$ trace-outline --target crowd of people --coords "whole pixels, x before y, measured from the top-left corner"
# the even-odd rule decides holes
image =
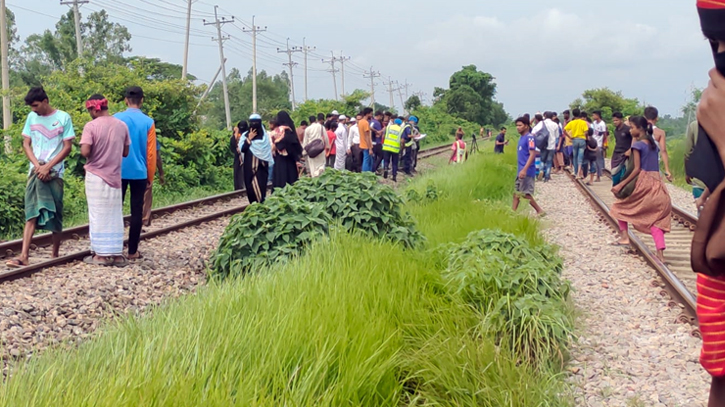
[[[230,141],[230,150],[234,154],[235,188],[256,192],[248,195],[250,202],[263,202],[268,181],[272,181],[272,188],[280,188],[293,183],[304,173],[315,178],[328,169],[378,173],[387,179],[390,174],[396,183],[401,157],[403,173],[410,176],[416,171],[421,136],[416,116],[401,116],[388,112],[373,112],[373,108],[366,108],[350,117],[335,110],[328,114],[319,113],[302,121],[296,126],[286,111],[280,111],[276,117],[263,125],[260,115],[254,114],[248,120],[237,123]]]
[[[88,206],[89,228],[92,255],[85,258],[83,262],[96,265],[125,267],[130,259],[142,258],[138,248],[143,225],[151,225],[152,184],[158,170],[161,183],[164,177],[154,120],[141,112],[144,96],[141,87],[133,86],[125,90],[124,99],[128,109],[111,116],[108,110],[108,100],[100,94],[91,95],[84,105],[92,120],[85,125],[80,142],[80,154],[86,158],[85,192]],[[52,106],[43,87],[33,87],[26,95],[25,102],[31,109],[22,132],[24,152],[30,162],[25,197],[25,222],[21,255],[7,261],[7,267],[21,267],[29,265],[29,252],[33,235],[37,229],[50,231],[52,235],[52,257],[58,257],[62,233],[65,159],[70,153],[76,136],[69,114]],[[127,255],[123,255],[124,235],[123,202],[129,189],[131,213]]]

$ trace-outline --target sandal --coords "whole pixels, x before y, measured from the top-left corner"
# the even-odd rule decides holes
[[[125,256],[121,256],[118,258],[114,258],[112,265],[116,267],[121,268],[128,266],[129,262],[129,261]]]
[[[21,260],[17,258],[14,258],[9,260],[5,263],[7,267],[12,268],[21,268],[25,267],[29,265],[29,263],[25,263],[21,261]]]
[[[142,252],[138,252],[136,253],[137,257],[131,257],[131,255],[130,254],[124,257],[128,260],[131,261],[132,261],[144,259],[144,256],[140,253]]]
[[[109,266],[113,265],[113,260],[111,259],[107,259],[104,261],[97,260],[94,255],[89,255],[84,258],[83,261],[86,264],[101,266]]]

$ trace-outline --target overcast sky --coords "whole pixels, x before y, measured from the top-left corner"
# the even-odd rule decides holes
[[[361,75],[371,67],[383,75],[376,80],[376,100],[388,105],[387,80],[412,83],[409,92],[425,92],[429,103],[434,86],[447,87],[450,75],[464,65],[473,64],[494,76],[498,85],[498,98],[511,115],[540,110],[562,110],[586,89],[606,86],[659,107],[662,113],[678,114],[691,86],[704,87],[707,82],[707,71],[713,64],[709,47],[700,32],[694,0],[611,0],[598,2],[567,0],[511,0],[507,1],[481,0],[397,0],[377,3],[343,0],[269,0],[256,2],[237,0],[196,0],[193,5],[192,32],[189,71],[204,81],[210,81],[219,66],[218,48],[210,39],[216,34],[214,26],[205,26],[202,19],[213,20],[214,3],[219,5],[221,16],[236,16],[236,23],[223,25],[224,33],[232,37],[225,44],[228,72],[233,66],[245,73],[251,66],[251,37],[242,31],[256,14],[256,25],[268,28],[258,39],[258,69],[276,73],[283,70],[288,55],[276,53],[290,38],[290,46],[301,46],[304,36],[307,44],[317,48],[309,58],[309,98],[330,98],[334,97],[332,77],[320,58],[330,56],[330,51],[352,58],[345,66],[345,89],[347,94],[356,88],[370,89],[370,81]],[[81,8],[83,14],[106,8],[112,20],[126,25],[132,35],[132,53],[181,64],[183,51],[186,0],[91,0]],[[58,17],[69,9],[57,0],[7,0],[7,7],[14,11],[21,37],[53,27]],[[298,101],[304,98],[303,61],[302,53],[295,53],[295,88]],[[360,10],[361,4],[371,4],[368,10]],[[396,92],[395,103],[400,106],[400,98]],[[338,72],[338,92],[342,90]]]

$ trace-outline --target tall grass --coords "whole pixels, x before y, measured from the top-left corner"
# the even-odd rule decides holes
[[[202,290],[200,294],[157,309],[151,318],[131,318],[74,351],[52,351],[27,364],[21,364],[7,384],[0,389],[0,404],[18,406],[267,406],[360,406],[437,405],[455,406],[525,406],[558,405],[557,394],[562,390],[556,378],[543,377],[520,365],[505,352],[498,352],[490,339],[471,336],[478,319],[475,311],[454,297],[445,296],[441,276],[427,256],[402,251],[399,246],[340,233],[315,245],[305,256],[269,272]]]
[[[538,222],[532,218],[516,215],[509,207],[513,194],[516,171],[516,161],[515,148],[508,147],[506,154],[492,154],[493,142],[481,143],[481,153],[472,155],[464,165],[448,165],[417,179],[409,188],[415,190],[419,196],[425,196],[428,188],[433,188],[439,193],[436,199],[409,202],[408,208],[418,223],[418,227],[428,238],[432,245],[451,242],[458,243],[464,240],[470,232],[485,229],[497,229],[523,237],[536,246],[543,242],[538,232]]]

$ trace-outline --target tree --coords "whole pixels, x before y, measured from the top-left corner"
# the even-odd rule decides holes
[[[404,105],[404,109],[409,112],[411,112],[415,110],[422,105],[422,103],[418,95],[413,95],[406,101]]]
[[[75,37],[74,14],[70,11],[61,17],[55,27],[55,32],[46,29],[42,34],[34,34],[29,36],[21,50],[18,66],[20,76],[27,85],[35,85],[40,84],[42,78],[46,77],[52,72],[58,70],[64,70],[69,63],[79,57]],[[86,22],[81,22],[81,36],[85,45],[83,57],[97,63],[106,62],[119,63],[123,61],[123,54],[132,50],[129,44],[131,36],[126,27],[108,20],[108,15],[104,10],[89,14]]]
[[[264,117],[269,118],[277,111],[282,109],[291,110],[291,104],[289,97],[289,82],[287,73],[283,71],[279,75],[270,76],[264,71],[259,71],[257,77],[258,113]],[[252,76],[251,69],[246,77],[242,78],[240,71],[235,68],[228,73],[227,80],[232,123],[247,119],[252,112]],[[222,82],[220,81],[213,85],[207,102],[202,110],[202,114],[205,118],[205,126],[214,129],[224,128],[226,122]]]
[[[453,74],[449,81],[450,89],[435,88],[433,93],[434,105],[444,105],[448,113],[460,118],[483,126],[507,120],[508,116],[503,109],[503,105],[495,101],[496,88],[495,79],[491,74],[479,71],[475,65],[468,65]]]
[[[587,90],[583,92],[582,97],[575,100],[569,105],[571,109],[579,108],[591,113],[592,111],[601,110],[604,121],[611,122],[612,113],[617,111],[626,116],[636,114],[642,114],[644,108],[641,104],[638,99],[629,99],[624,97],[621,91],[615,92],[606,87],[604,88]]]

